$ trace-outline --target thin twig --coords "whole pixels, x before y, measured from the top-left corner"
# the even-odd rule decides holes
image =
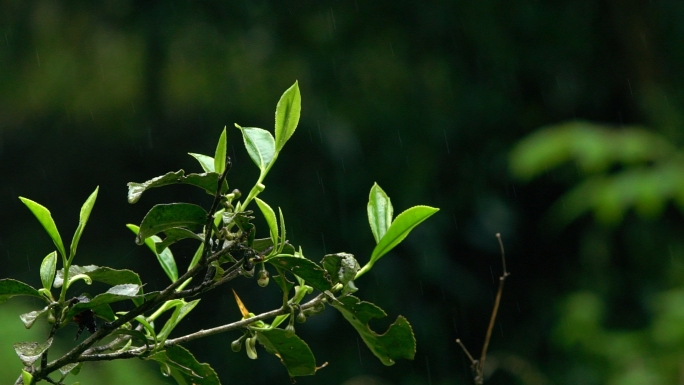
[[[460,339],[455,340],[461,347],[470,360],[473,373],[473,378],[476,385],[482,385],[484,381],[484,368],[488,347],[491,337],[501,300],[505,280],[510,274],[507,270],[505,258],[505,253],[503,244],[500,233],[497,233],[496,236],[500,246],[502,260],[503,272],[501,277],[499,277],[499,284],[493,308],[482,349],[480,360],[475,360],[460,340]]]

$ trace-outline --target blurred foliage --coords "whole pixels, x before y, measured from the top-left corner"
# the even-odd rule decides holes
[[[674,199],[680,209],[684,211],[684,151],[679,151],[662,136],[640,127],[622,127],[614,129],[601,125],[584,122],[571,122],[541,129],[518,143],[511,152],[511,172],[523,180],[529,180],[565,163],[575,164],[578,175],[583,175],[582,181],[561,197],[549,214],[549,222],[562,227],[589,211],[593,211],[596,219],[599,223],[614,224],[619,223],[629,208],[634,207],[638,215],[646,219],[652,219],[661,215],[670,199]]]
[[[35,309],[24,301],[14,299],[3,305],[3,309],[0,313],[0,346],[0,360],[3,364],[0,374],[0,382],[4,384],[13,384],[22,368],[22,364],[19,360],[12,346],[13,342],[28,341],[42,341],[48,333],[47,325],[40,325],[27,330],[19,320],[19,315]],[[70,383],[78,380],[82,384],[100,384],[104,385],[129,384],[148,384],[152,385],[171,384],[176,382],[165,381],[164,377],[158,374],[156,364],[139,360],[126,360],[92,365],[88,365],[76,376],[70,378]],[[66,353],[74,342],[63,338],[56,341],[54,346],[55,354],[51,355],[52,360],[60,354]],[[75,335],[77,325],[73,324],[73,331]]]
[[[357,348],[353,330],[341,328],[331,341],[318,337],[329,320],[311,326],[314,336],[303,336],[324,361],[336,362],[317,373],[316,383],[469,384],[469,363],[453,340],[461,337],[468,347],[477,347],[483,338],[495,288],[499,255],[494,233],[502,232],[511,270],[490,351],[500,363],[489,384],[600,384],[615,370],[613,365],[599,365],[594,352],[561,347],[556,331],[563,318],[562,304],[576,292],[592,293],[603,310],[602,332],[649,330],[664,294],[684,283],[684,225],[676,196],[659,194],[671,182],[669,176],[641,185],[647,173],[638,173],[622,191],[605,190],[606,208],[594,197],[578,203],[562,230],[548,233],[549,210],[559,198],[588,179],[601,176],[612,182],[625,170],[665,168],[684,141],[684,48],[684,3],[664,0],[641,2],[630,0],[419,2],[304,1],[260,2],[102,1],[98,3],[4,0],[0,2],[0,247],[0,272],[34,284],[36,265],[27,261],[45,256],[52,248],[16,197],[29,196],[51,208],[57,224],[76,222],[75,212],[95,184],[102,187],[91,221],[98,230],[85,235],[78,252],[95,263],[140,271],[151,287],[167,278],[148,266],[155,263],[119,225],[146,214],[125,204],[125,184],[182,164],[194,165],[183,152],[209,152],[217,131],[236,121],[268,127],[272,124],[273,89],[284,89],[297,78],[305,96],[298,137],[292,138],[290,155],[283,157],[264,196],[288,212],[308,212],[306,219],[287,221],[310,257],[346,249],[364,263],[369,259],[360,252],[373,245],[372,233],[365,231],[367,187],[377,181],[400,208],[418,201],[443,209],[372,272],[355,284],[378,287],[372,300],[412,320],[418,343],[416,359],[388,372]],[[571,120],[613,126],[609,131],[581,122],[604,143],[623,140],[622,129],[664,144],[664,154],[641,153],[635,163],[621,163],[625,155],[604,146],[596,151],[608,166],[603,170],[585,170],[583,164],[567,161],[524,184],[509,175],[509,149],[533,131]],[[279,366],[228,358],[227,341],[194,348],[224,376],[237,375],[246,383],[271,383],[280,379]],[[236,318],[229,296],[215,296],[209,300],[224,305],[218,312],[199,304],[192,322],[213,327],[213,318]],[[251,170],[236,167],[230,187],[245,188],[253,183]],[[202,199],[189,192],[153,192],[156,200]],[[229,134],[230,153],[236,166],[249,160]],[[659,356],[655,343],[640,345],[642,357]],[[639,202],[644,198],[652,217],[644,221]],[[249,302],[250,287],[240,288],[241,297]],[[521,376],[515,367],[544,376]],[[110,175],[98,181],[95,174],[104,170]],[[654,200],[642,189],[655,187]],[[93,245],[112,245],[106,253]],[[671,379],[665,367],[659,378]]]

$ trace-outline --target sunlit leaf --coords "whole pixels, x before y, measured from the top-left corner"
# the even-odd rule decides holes
[[[341,297],[337,300],[331,302],[331,306],[335,307],[344,317],[357,331],[365,343],[377,358],[378,357],[384,365],[393,365],[397,359],[403,358],[408,359],[413,359],[416,351],[416,342],[410,324],[403,316],[399,316],[384,334],[378,334],[371,329],[368,323],[372,318],[383,318],[387,315],[383,310],[371,303],[361,301],[352,295]]]
[[[137,244],[142,244],[146,238],[168,229],[180,227],[188,227],[193,228],[197,226],[205,224],[207,217],[206,211],[201,207],[197,205],[186,203],[173,203],[169,204],[159,204],[154,206],[145,216],[140,226],[136,239]]]
[[[57,249],[63,257],[66,257],[65,249],[59,232],[49,210],[43,206],[29,199],[22,197],[18,198],[27,206],[47,232],[53,241]]]
[[[367,268],[362,269],[360,274],[362,274],[375,264],[374,263],[400,243],[414,228],[439,210],[439,209],[427,206],[415,206],[408,209],[397,216],[392,223],[384,236],[380,240],[373,251]]]
[[[58,252],[54,251],[47,255],[41,263],[40,272],[41,281],[45,289],[49,291],[52,287],[52,283],[55,277],[56,268],[57,260],[57,253]]]
[[[390,198],[380,187],[377,183],[374,183],[370,191],[369,200],[367,207],[367,211],[369,223],[377,245],[380,242],[392,223],[393,209]]]
[[[241,130],[246,148],[250,157],[263,174],[275,156],[275,142],[273,137],[269,131],[260,128],[250,127],[242,127],[235,125]]]
[[[206,173],[213,173],[215,172],[214,163],[214,158],[210,157],[210,156],[194,153],[187,153],[196,159],[200,164],[203,169]]]
[[[172,282],[175,282],[178,278],[178,271],[176,263],[171,250],[167,248],[160,253],[157,252],[156,248],[156,244],[163,241],[155,235],[145,239],[145,243],[148,247],[156,256],[160,265]],[[139,227],[132,224],[128,224],[125,226],[137,235],[139,232]]]
[[[276,108],[275,119],[275,151],[279,153],[296,129],[300,118],[301,108],[301,97],[297,80],[293,85],[284,92],[279,101]]]
[[[227,141],[227,136],[226,129],[225,127],[221,134],[215,151],[214,164],[214,169],[216,173],[221,174],[225,171],[226,163]]]
[[[188,313],[198,304],[200,300],[199,299],[188,302],[183,301],[185,300],[178,300],[180,301],[176,306],[176,308],[173,313],[170,317],[157,335],[158,340],[160,345],[163,345],[165,341],[173,330]]]
[[[315,359],[312,352],[307,344],[297,336],[282,329],[273,328],[261,330],[256,333],[257,339],[269,353],[276,355],[281,361],[286,368],[290,377],[313,375],[316,371]]]
[[[70,247],[70,258],[74,258],[72,257],[75,256],[77,248],[80,238],[89,218],[91,212],[94,206],[99,190],[99,185],[94,191],[87,199],[82,206],[80,212],[79,219],[79,223],[72,239]]]
[[[29,285],[17,280],[11,279],[0,279],[0,303],[4,302],[10,298],[14,296],[23,295],[33,296],[41,298],[45,300],[47,299],[40,295],[39,291]]]
[[[266,221],[270,231],[270,235],[273,243],[276,244],[278,240],[278,230],[277,219],[274,210],[265,202],[258,198],[254,198],[263,215]]]

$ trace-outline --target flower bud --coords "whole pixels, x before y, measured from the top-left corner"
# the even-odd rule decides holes
[[[231,343],[231,350],[234,352],[238,352],[241,350],[242,344],[242,339],[244,338],[239,338]]]
[[[257,282],[260,287],[266,287],[269,283],[269,275],[268,271],[264,269],[265,270],[260,270],[258,273],[258,277]]]
[[[303,312],[298,313],[296,320],[298,323],[302,323],[306,322],[307,317],[306,316]]]

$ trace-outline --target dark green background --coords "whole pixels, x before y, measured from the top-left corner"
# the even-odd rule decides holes
[[[374,244],[365,213],[369,189],[375,181],[390,195],[397,213],[417,203],[442,208],[359,282],[360,296],[383,307],[392,319],[401,313],[412,323],[419,346],[415,359],[384,368],[337,313],[331,310],[297,328],[320,362],[330,363],[314,377],[297,379],[299,384],[469,384],[469,363],[454,340],[461,337],[474,354],[479,354],[501,269],[495,232],[503,233],[510,272],[487,362],[498,366],[490,384],[597,384],[614,382],[611,359],[555,343],[554,332],[563,319],[559,308],[569,294],[587,289],[607,301],[605,329],[639,332],[651,323],[649,305],[660,291],[682,285],[664,278],[664,272],[684,259],[681,214],[672,207],[649,222],[627,213],[620,224],[606,227],[586,216],[556,234],[539,227],[539,220],[553,202],[582,176],[553,171],[529,184],[519,183],[508,171],[508,153],[515,143],[540,127],[577,118],[617,125],[643,123],[677,145],[682,140],[684,4],[673,1],[440,1],[428,2],[307,1],[200,2],[178,1],[24,2],[0,1],[0,278],[11,277],[39,286],[38,271],[41,259],[54,247],[17,196],[25,196],[49,207],[65,240],[71,240],[81,204],[98,184],[100,195],[81,242],[77,262],[138,270],[149,291],[161,288],[169,282],[149,251],[137,245],[124,223],[138,223],[154,202],[186,201],[209,205],[209,197],[186,185],[148,192],[135,206],[126,204],[126,182],[143,180],[174,170],[200,171],[188,152],[212,154],[221,129],[228,125],[231,187],[248,192],[258,175],[233,124],[273,129],[275,104],[285,89],[298,79],[302,95],[302,116],[297,130],[269,175],[262,198],[285,213],[289,239],[315,261],[327,252],[351,251],[364,264]],[[228,348],[236,333],[187,345],[201,360],[211,363],[225,383],[288,383],[286,371],[262,350],[256,362]],[[205,297],[176,334],[233,321],[240,315],[228,288]],[[261,290],[253,281],[241,280],[233,285],[252,312],[278,307],[276,286]],[[181,267],[189,262],[194,244],[181,242],[174,251]],[[628,345],[636,360],[658,353],[651,345]],[[82,285],[76,291],[95,290]]]

